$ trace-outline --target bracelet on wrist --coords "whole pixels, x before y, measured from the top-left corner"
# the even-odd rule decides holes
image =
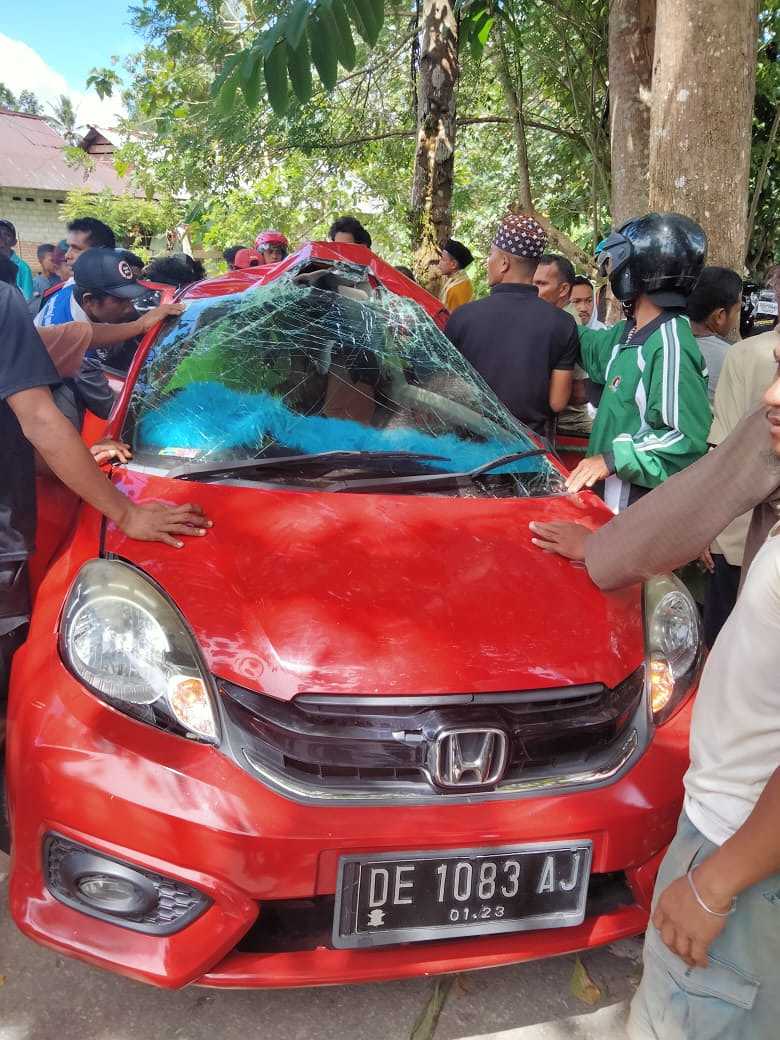
[[[735,913],[737,901],[736,897],[732,897],[730,908],[724,912],[714,910],[707,905],[699,893],[695,884],[693,877],[695,867],[692,867],[687,873],[687,877],[688,883],[695,898],[700,907],[707,913],[713,916],[721,918],[725,918]]]

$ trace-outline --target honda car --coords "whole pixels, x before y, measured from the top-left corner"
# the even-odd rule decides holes
[[[532,545],[529,522],[573,519],[595,529],[611,516],[594,494],[567,494],[564,469],[547,444],[519,423],[443,335],[444,314],[435,299],[361,246],[314,243],[278,264],[205,280],[178,295],[186,310],[145,337],[106,429],[133,447],[130,463],[106,468],[107,477],[136,501],[199,502],[215,526],[182,549],[130,540],[91,508],[66,509],[62,489],[43,490],[39,509],[59,530],[37,588],[29,638],[13,664],[6,777],[13,849],[9,899],[15,923],[31,938],[66,954],[158,986],[274,987],[369,981],[466,970],[582,950],[639,933],[646,925],[653,880],[680,813],[691,705],[701,660],[698,613],[685,588],[671,575],[607,595],[595,588],[583,567]]]

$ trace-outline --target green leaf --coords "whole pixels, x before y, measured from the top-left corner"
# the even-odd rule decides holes
[[[346,4],[349,15],[359,34],[371,48],[376,44],[381,28],[381,21],[377,22],[371,0],[346,0]]]
[[[335,41],[329,35],[325,24],[318,14],[314,14],[309,20],[307,27],[312,59],[324,88],[329,91],[334,89],[338,76],[338,59]]]
[[[339,51],[339,60],[342,66],[348,71],[354,69],[357,59],[356,50],[351,30],[350,21],[342,0],[332,0],[330,5],[334,31],[337,35]]]
[[[251,111],[257,107],[260,97],[263,76],[263,71],[261,71],[261,60],[259,54],[255,54],[251,74],[245,81],[242,74],[241,85],[247,105]],[[285,82],[285,92],[286,90],[286,80]],[[267,65],[268,59],[265,60]]]
[[[243,51],[227,57],[220,71],[214,80],[211,86],[210,91],[211,96],[215,98],[219,95],[222,88],[228,78],[236,68],[239,62],[243,61],[244,53]]]
[[[244,57],[242,62],[240,75],[242,88],[245,88],[252,78],[256,71],[260,58],[259,50],[254,45],[244,53]]]
[[[307,38],[304,34],[297,49],[287,46],[287,64],[290,80],[294,91],[300,102],[305,103],[311,99],[312,90],[311,55]]]
[[[304,37],[307,23],[311,10],[310,0],[298,0],[285,19],[284,36],[288,45],[292,50],[297,51]]]
[[[219,114],[224,116],[228,114],[234,106],[236,91],[240,81],[241,66],[239,62],[235,62],[227,77],[223,82],[217,98],[216,106]]]
[[[570,988],[573,996],[590,1006],[594,1006],[601,1000],[602,994],[601,990],[589,975],[578,955],[575,959],[575,964],[570,983]]]
[[[281,40],[264,60],[264,71],[269,100],[274,113],[278,116],[284,115],[289,107],[289,95],[287,73],[287,45]]]

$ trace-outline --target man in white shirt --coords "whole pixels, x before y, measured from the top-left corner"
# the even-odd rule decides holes
[[[690,743],[692,763],[685,777],[685,802],[677,833],[658,872],[651,923],[646,936],[643,980],[632,1006],[629,1034],[633,1040],[773,1040],[780,1035],[780,674],[780,524],[776,526],[750,566],[737,604],[717,639],[705,667],[693,712]],[[780,458],[780,344],[775,349],[776,377],[763,399],[772,450]]]
[[[66,263],[72,268],[76,260],[86,251],[93,248],[115,249],[116,244],[113,231],[101,221],[95,218],[87,217],[76,219],[68,224]],[[44,301],[34,320],[36,327],[62,324],[72,321],[86,321],[90,319],[74,297],[75,282],[72,276],[64,283],[62,287]]]
[[[776,523],[763,545],[751,559],[736,606],[720,633],[705,666],[693,712],[690,741],[691,764],[684,781],[685,800],[676,835],[659,869],[645,946],[643,978],[630,1012],[630,1040],[776,1040],[780,1034],[780,524]],[[680,510],[687,511],[683,484],[698,481],[695,470],[709,474],[716,456],[730,472],[738,462],[727,452],[729,444],[750,445],[761,456],[746,460],[741,469],[762,477],[753,504],[776,485],[780,462],[780,337],[775,337],[774,381],[764,394],[761,409],[739,425],[750,437],[737,431],[712,454],[675,477],[595,534],[575,524],[531,524],[536,545],[572,559],[585,559],[590,574],[602,588],[614,588],[647,572],[647,526],[655,543],[662,531],[679,527]],[[652,569],[676,566],[701,548],[688,542],[678,550],[674,544],[687,541],[684,534],[669,539]],[[711,530],[713,526],[691,514],[686,527]],[[738,497],[748,505],[749,488]],[[697,507],[707,511],[706,494]]]

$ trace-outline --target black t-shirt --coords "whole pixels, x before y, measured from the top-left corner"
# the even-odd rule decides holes
[[[35,329],[24,298],[16,288],[0,282],[0,563],[23,560],[33,551],[36,519],[35,502],[35,476],[33,448],[24,436],[7,399],[18,392],[38,387],[52,386],[61,380]]]
[[[449,338],[515,416],[542,436],[552,414],[549,404],[550,377],[553,370],[573,370],[579,354],[579,340],[576,323],[570,315],[540,299],[534,286],[521,284],[499,284],[491,289],[490,296],[461,306],[449,318],[445,331]]]

